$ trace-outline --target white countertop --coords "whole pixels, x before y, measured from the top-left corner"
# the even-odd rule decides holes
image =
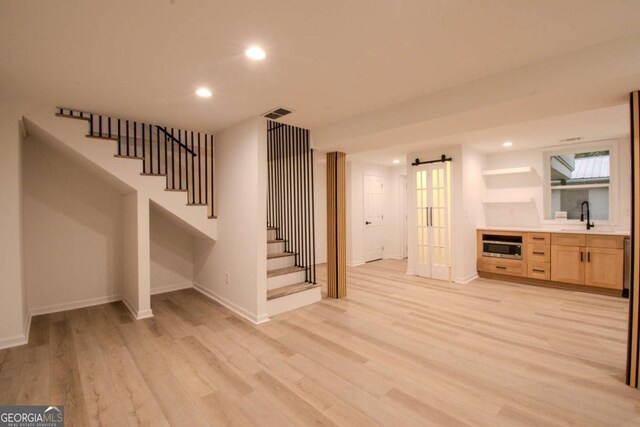
[[[586,230],[586,228],[580,229],[561,229],[539,228],[504,227],[496,226],[490,227],[478,227],[478,230],[497,231],[531,232],[552,233],[581,234],[606,235],[613,235],[630,236],[630,232],[625,230],[611,230],[599,229],[596,227],[590,230]]]

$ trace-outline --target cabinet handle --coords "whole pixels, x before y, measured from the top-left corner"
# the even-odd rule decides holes
[[[587,252],[587,262],[591,262],[590,252],[591,251]]]
[[[430,210],[430,225],[433,226],[433,207],[431,207]]]
[[[545,240],[545,238],[543,237],[532,237],[533,240]]]
[[[502,266],[496,266],[496,269],[506,270],[507,268],[508,267]]]
[[[580,262],[584,262],[584,254],[581,250],[580,255]]]
[[[544,255],[545,253],[546,252],[533,251],[532,253],[536,255]]]
[[[534,272],[541,273],[545,273],[545,270],[535,269],[535,268],[531,270]]]

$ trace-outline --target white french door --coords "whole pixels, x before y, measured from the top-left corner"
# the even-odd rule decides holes
[[[450,243],[449,214],[450,162],[419,165],[415,171],[416,195],[417,258],[415,271],[417,275],[443,280],[450,280]]]

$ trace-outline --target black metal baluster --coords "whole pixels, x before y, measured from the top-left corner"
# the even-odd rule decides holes
[[[152,125],[150,124],[148,125],[149,145],[149,161],[150,173],[152,174],[154,173],[153,164],[153,140]]]
[[[129,122],[127,119],[126,124],[126,156],[128,157],[130,153],[129,152],[130,148],[129,150]]]
[[[161,162],[161,151],[160,134],[160,130],[157,125],[156,127],[156,131],[157,149],[157,163],[158,167],[157,172],[158,174],[162,173]]]
[[[311,276],[311,256],[312,252],[311,241],[311,205],[310,201],[311,195],[310,179],[309,150],[309,143],[305,129],[303,132],[305,147],[304,151],[305,155],[306,187],[306,213],[307,225],[306,229],[307,243],[307,268],[306,281],[312,283]]]
[[[103,117],[101,116],[99,116],[99,136],[101,137],[103,136],[102,131],[102,121]]]
[[[165,132],[164,134],[163,132],[164,140],[164,163],[165,165],[164,172],[166,179],[166,187],[169,188],[169,183],[168,178],[169,180],[168,167],[168,137]]]
[[[122,143],[121,138],[122,140],[121,127],[121,121],[119,118],[117,122],[118,136],[118,156],[121,156],[122,154],[122,149],[121,147]]]
[[[172,189],[176,190],[175,189],[175,161],[174,140],[174,129],[172,128],[170,133],[171,137],[171,152],[172,160],[171,158],[172,172]]]
[[[215,213],[215,162],[214,155],[215,151],[214,146],[214,135],[211,135],[210,154],[211,169],[210,170],[211,180],[210,184],[211,198],[210,202],[211,210],[212,217]]]
[[[198,155],[199,153],[198,160],[198,173],[199,177],[198,184],[198,203],[200,204],[202,201],[202,176],[201,172],[202,170],[201,139],[201,135],[202,134],[198,133]]]
[[[277,237],[280,239],[284,238],[285,227],[284,226],[284,207],[285,209],[283,193],[284,192],[283,169],[283,165],[282,161],[283,157],[283,151],[280,137],[277,128],[274,135],[275,138],[276,154],[277,182],[277,193],[278,193],[276,206],[277,210]],[[290,243],[288,239],[285,239],[285,252],[290,251]]]
[[[94,123],[93,114],[90,114],[90,136],[94,136]]]
[[[177,133],[178,137],[178,169],[179,175],[178,173],[179,179],[179,189],[182,190],[182,153],[181,136],[182,132],[178,129]]]
[[[133,132],[134,152],[134,157],[138,157],[137,154],[137,122],[134,121],[133,124],[134,125]]]
[[[141,126],[142,134],[141,136],[142,140],[142,148],[143,166],[143,173],[146,173],[146,164],[145,145],[145,125],[143,122]]]
[[[292,129],[294,136],[296,155],[294,159],[296,165],[297,179],[297,187],[296,194],[297,204],[296,208],[297,212],[296,219],[297,217],[297,222],[299,253],[299,262],[301,266],[304,266],[304,244],[303,231],[302,202],[302,181],[301,179],[302,175],[300,159],[301,152],[300,148],[299,132],[297,127],[292,127]]]
[[[208,204],[208,165],[207,161],[208,151],[208,136],[209,135],[205,134],[205,157],[204,161],[205,167],[205,204],[209,205]]]
[[[108,137],[110,138],[112,137],[111,128],[111,117],[108,117]]]
[[[191,203],[195,203],[195,156],[196,155],[192,154],[191,159],[191,177],[192,181],[191,190]],[[192,130],[191,135],[191,150],[194,154],[195,153],[194,146],[194,133]]]
[[[272,226],[271,214],[272,202],[271,204],[272,188],[272,183],[271,174],[272,170],[271,149],[271,122],[268,122],[267,137],[267,174],[267,228]]]

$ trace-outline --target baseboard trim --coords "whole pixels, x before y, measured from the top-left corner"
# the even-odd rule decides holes
[[[479,277],[477,273],[476,274],[472,274],[466,277],[467,278],[458,279],[454,278],[453,281],[454,283],[459,284],[467,284],[471,282]]]
[[[164,293],[176,291],[186,289],[192,288],[193,286],[193,282],[182,282],[184,283],[179,283],[151,289],[151,295],[161,294]]]
[[[269,318],[267,314],[262,314],[257,316],[214,292],[198,283],[194,282],[193,284],[193,288],[205,296],[217,302],[230,310],[236,314],[255,324],[260,324],[269,321]]]
[[[153,317],[153,314],[151,309],[150,308],[145,310],[135,310],[131,304],[123,297],[121,300],[126,307],[127,308],[134,319],[135,320],[140,320],[148,318]]]
[[[24,345],[28,343],[28,336],[24,334],[16,336],[7,338],[0,340],[0,350],[13,347]]]
[[[364,261],[358,261],[354,262],[348,263],[348,266],[351,267],[355,267],[360,266],[366,264],[366,262]]]
[[[385,259],[392,259],[403,260],[404,258],[400,255],[396,255],[390,254],[392,255],[386,255],[382,258]]]
[[[30,315],[33,316],[77,309],[118,301],[122,299],[122,295],[113,295],[109,296],[93,298],[66,303],[52,305],[33,309],[30,310]]]

